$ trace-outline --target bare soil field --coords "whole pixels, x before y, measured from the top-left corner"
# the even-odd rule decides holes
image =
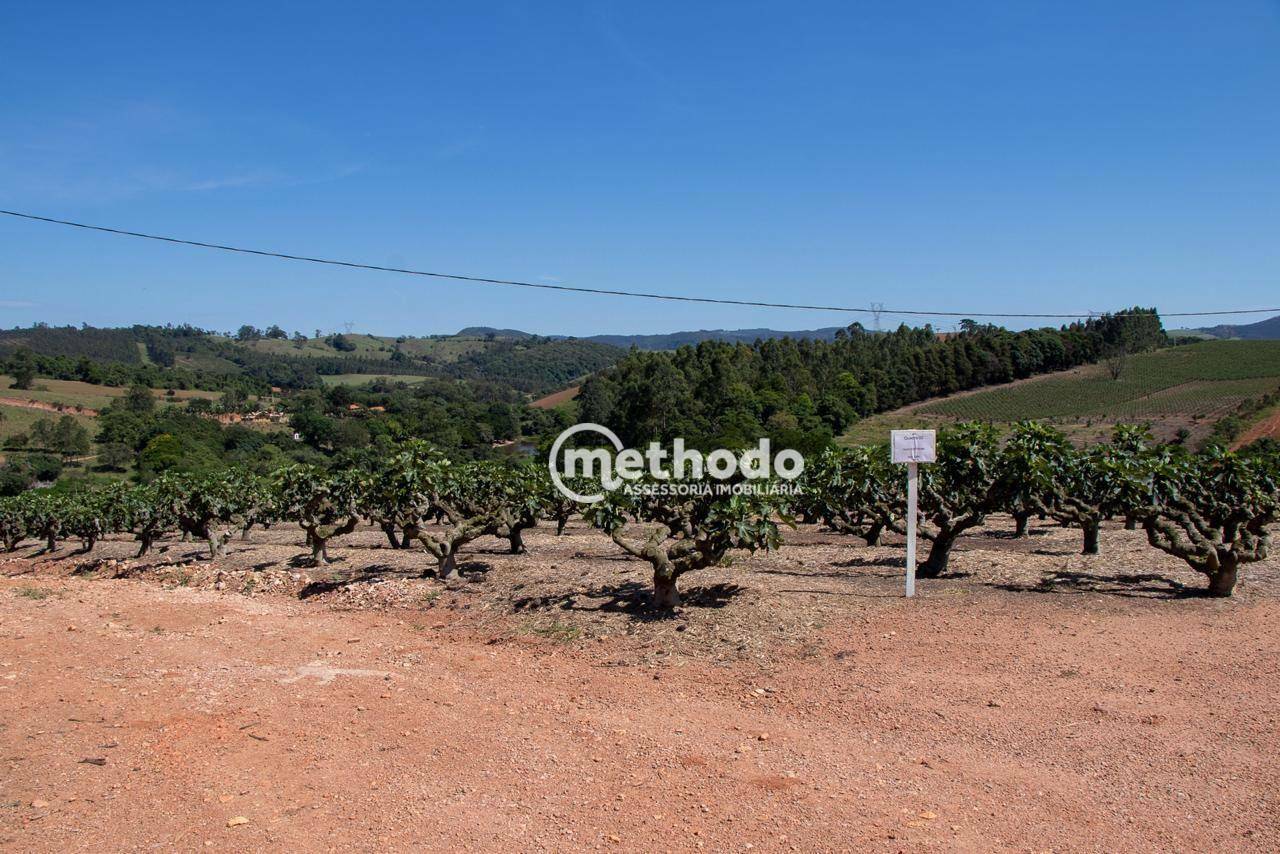
[[[580,391],[580,386],[573,386],[555,392],[533,401],[530,405],[537,408],[546,409],[552,409],[576,398]]]
[[[1280,559],[1248,566],[1233,600],[1200,598],[1201,579],[1143,543],[1142,533],[1106,528],[1100,556],[1079,556],[1080,532],[1040,525],[1023,541],[1008,538],[1009,520],[999,519],[958,545],[951,578],[922,581],[915,601],[901,598],[901,544],[873,548],[807,526],[789,533],[787,548],[682,578],[687,607],[664,619],[646,611],[646,568],[582,525],[527,534],[529,555],[506,555],[499,540],[481,540],[463,562],[464,579],[448,585],[414,576],[426,565],[423,554],[387,549],[380,533],[366,528],[330,548],[340,561],[324,569],[301,568],[302,532],[284,526],[260,533],[213,564],[196,544],[167,541],[155,555],[134,561],[135,543],[110,539],[89,555],[39,554],[33,542],[0,561],[0,846],[9,850],[475,850],[1275,851],[1280,844]]]

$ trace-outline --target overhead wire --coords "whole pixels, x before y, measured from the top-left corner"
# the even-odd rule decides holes
[[[1096,316],[1100,312],[1058,313],[1038,313],[975,311],[939,311],[914,309],[874,308],[734,299],[558,284],[429,271],[318,257],[153,234],[118,228],[84,223],[18,211],[0,210],[6,216],[109,234],[228,252],[339,267],[483,284],[565,292],[691,303],[850,313],[879,316],[883,315],[933,317],[1072,320]],[[1280,313],[1280,307],[1160,313],[1164,317],[1183,317]]]

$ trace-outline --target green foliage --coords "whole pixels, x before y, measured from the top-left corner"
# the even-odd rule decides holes
[[[57,456],[39,453],[26,453],[19,455],[12,455],[0,468],[0,495],[16,495],[38,484],[51,484],[58,479],[62,472],[63,468],[61,459]]]
[[[1099,549],[1098,536],[1102,520],[1130,513],[1139,497],[1133,486],[1141,476],[1140,467],[1151,437],[1144,429],[1124,426],[1116,427],[1111,444],[1093,446],[1085,450],[1076,450],[1059,431],[1033,422],[1023,422],[1016,425],[1005,447],[1002,463],[1002,491],[1004,507],[1012,513],[1037,513],[1051,516],[1061,523],[1081,528],[1084,538],[1082,554],[1097,554]]]
[[[105,486],[83,488],[67,496],[62,507],[62,528],[65,533],[79,538],[82,542],[84,552],[89,552],[103,535],[127,529],[128,523],[127,486],[118,483]]]
[[[607,533],[624,552],[647,561],[653,568],[655,606],[666,610],[680,605],[677,579],[684,573],[720,564],[732,550],[775,550],[782,544],[777,519],[785,505],[769,495],[751,492],[723,495],[717,490],[726,483],[709,479],[704,481],[675,481],[639,482],[606,494],[605,499],[586,508],[584,515],[592,524]],[[638,540],[627,536],[626,525],[631,521],[645,527]]]
[[[365,487],[363,474],[353,469],[331,472],[312,465],[298,464],[279,470],[272,477],[272,486],[277,504],[274,512],[281,517],[295,519],[306,532],[313,552],[312,559],[315,564],[328,564],[327,543],[333,537],[350,533],[358,525]],[[241,497],[245,513],[254,503],[248,489]]]
[[[36,366],[30,350],[23,348],[19,348],[7,364],[7,371],[13,376],[12,388],[22,390],[31,389],[36,373]]]
[[[1268,526],[1280,521],[1280,466],[1272,455],[1231,453],[1215,447],[1195,456],[1176,449],[1165,449],[1150,464],[1140,484],[1145,485],[1148,502],[1139,510],[1150,545],[1186,561],[1189,566],[1208,577],[1208,594],[1214,597],[1232,595],[1241,565],[1267,559],[1270,543]]]
[[[744,447],[767,435],[775,444],[815,454],[859,418],[933,396],[1067,368],[1098,359],[1115,340],[1127,340],[1137,350],[1162,342],[1157,315],[1149,311],[1136,310],[1068,327],[1017,332],[971,323],[959,334],[940,339],[931,328],[901,328],[888,334],[870,333],[856,323],[831,342],[783,339],[761,341],[752,346],[709,342],[667,353],[633,351],[614,367],[586,380],[580,399],[581,419],[610,426],[629,446],[683,437],[691,448]]]
[[[1113,380],[1103,370],[1076,376],[1046,378],[1023,384],[988,390],[926,405],[919,410],[922,414],[1006,422],[1019,420],[1093,416],[1124,420],[1138,420],[1182,412],[1207,415],[1274,389],[1280,373],[1280,342],[1207,341],[1131,357],[1120,380]]]
[[[56,422],[49,419],[39,419],[31,426],[27,446],[68,456],[86,454],[90,448],[89,432],[70,415],[62,415]]]
[[[898,518],[899,481],[902,477],[901,469],[891,465],[889,452],[886,446],[863,446],[847,450],[830,448],[807,464],[801,480],[802,494],[792,506],[810,521],[822,520],[832,531],[862,537],[868,545],[876,545],[887,526]]]
[[[920,535],[932,542],[929,554],[919,569],[922,577],[938,576],[946,571],[951,549],[957,537],[964,531],[982,524],[988,513],[1000,507],[1000,450],[998,433],[989,424],[965,423],[937,432],[937,463],[920,466],[919,489]],[[906,516],[905,488],[895,486],[892,496],[895,518],[885,523],[895,530],[905,532],[902,520]]]

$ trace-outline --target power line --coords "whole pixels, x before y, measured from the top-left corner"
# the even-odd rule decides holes
[[[425,271],[314,257],[191,240],[76,222],[14,211],[0,210],[0,214],[30,220],[111,234],[237,253],[350,268],[476,283],[570,292],[681,302],[853,313],[935,317],[1051,319],[1079,319],[1090,314],[971,312],[907,310],[876,308],[800,304],[701,297],[552,284]],[[1163,317],[1180,317],[1272,313],[1280,313],[1280,308],[1253,309],[1166,313]]]

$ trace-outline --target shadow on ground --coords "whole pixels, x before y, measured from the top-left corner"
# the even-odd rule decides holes
[[[673,612],[656,610],[653,606],[653,591],[650,585],[636,581],[628,581],[619,583],[599,585],[584,591],[575,591],[517,598],[512,604],[515,612],[555,609],[568,611],[618,613],[625,614],[635,619],[647,621],[672,618]],[[690,587],[682,592],[683,608],[722,608],[750,589],[737,584],[717,583],[718,584]]]
[[[1000,583],[992,586],[1002,590],[1021,593],[1098,593],[1130,598],[1181,599],[1204,597],[1204,589],[1190,587],[1178,581],[1155,574],[1141,573],[1110,575],[1064,570],[1058,570],[1046,574],[1035,584]]]

